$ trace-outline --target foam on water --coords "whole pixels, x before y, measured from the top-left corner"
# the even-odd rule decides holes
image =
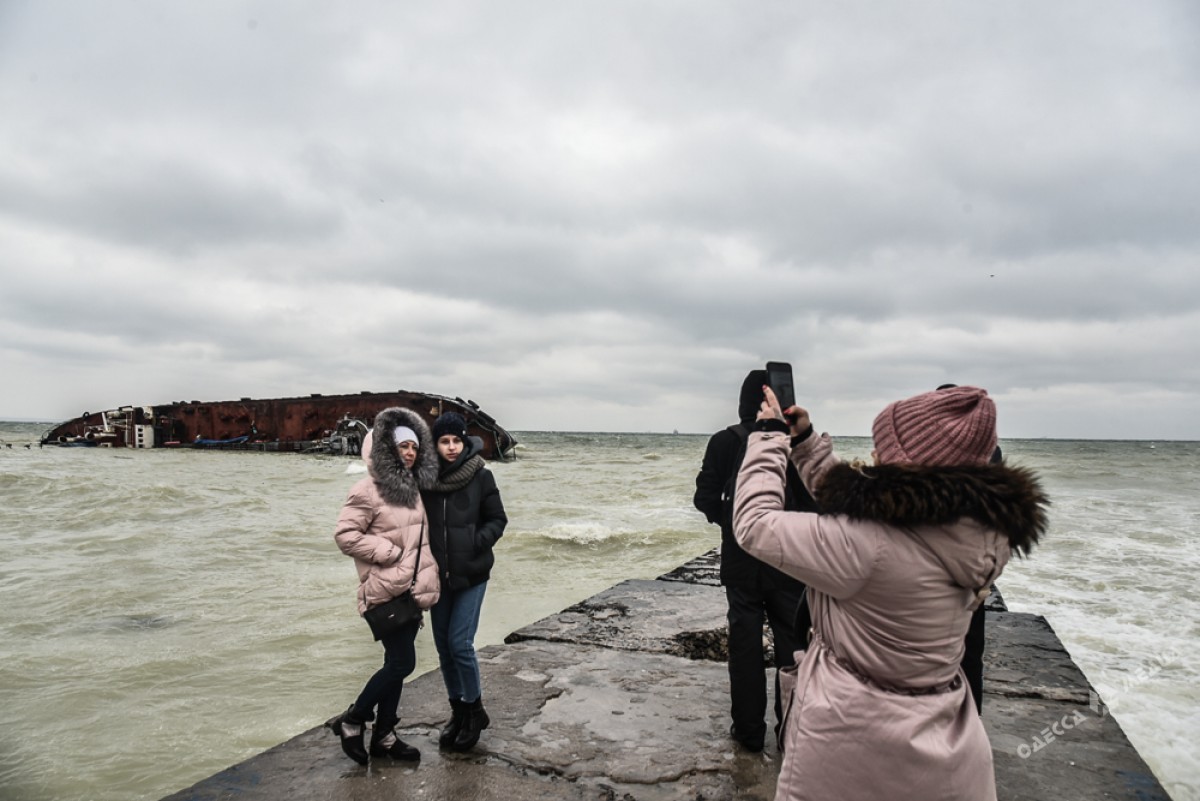
[[[580,544],[594,544],[608,541],[622,536],[629,532],[622,532],[598,523],[588,522],[570,522],[553,524],[538,532],[539,536],[552,540],[563,541]]]
[[[1193,536],[1200,526],[1200,499],[1195,496],[1195,478],[1200,470],[1200,443],[1158,443],[1153,452],[1142,443],[1071,443],[1019,442],[1006,446],[1006,458],[1038,468],[1053,499],[1051,534],[1030,560],[1012,563],[1000,581],[1011,609],[1044,614],[1129,736],[1176,801],[1200,799],[1200,752],[1194,742],[1200,727],[1200,600],[1192,590],[1200,563],[1200,541]]]

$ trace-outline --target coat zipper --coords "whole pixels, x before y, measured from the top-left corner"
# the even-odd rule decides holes
[[[449,564],[450,554],[449,549],[448,526],[448,495],[443,493],[443,541],[447,564],[444,573],[444,579],[448,582],[450,578]]]

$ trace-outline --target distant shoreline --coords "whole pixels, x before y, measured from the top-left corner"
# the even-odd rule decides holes
[[[1002,437],[1000,443],[1011,442],[1097,442],[1147,443],[1151,444],[1164,443],[1199,443],[1200,439],[1136,438],[1021,437]],[[600,435],[613,436],[678,436],[687,437],[710,436],[713,432],[621,431],[581,431],[511,429],[514,434]],[[62,421],[31,418],[8,418],[0,417],[0,424],[13,423],[54,426]],[[870,434],[833,434],[833,439],[870,439]]]
[[[1008,442],[1101,442],[1144,443],[1155,444],[1162,443],[1200,443],[1200,439],[1147,438],[1143,437],[1131,438],[1032,437],[1031,437],[1001,437],[999,441],[1002,444]],[[592,435],[645,436],[681,436],[685,437],[710,436],[714,432],[621,431],[579,431],[512,429],[514,434]],[[832,439],[871,439],[871,434],[831,434]]]

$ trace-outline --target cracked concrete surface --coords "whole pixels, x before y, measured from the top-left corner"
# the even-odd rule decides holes
[[[467,754],[439,753],[436,736],[447,715],[444,689],[436,672],[417,678],[405,687],[401,736],[421,749],[423,758],[417,766],[383,760],[361,768],[344,757],[333,734],[319,727],[168,797],[169,801],[273,801],[419,799],[657,801],[765,800],[773,798],[779,759],[772,743],[762,755],[744,752],[730,741],[727,683],[724,655],[725,599],[717,581],[716,556],[707,554],[654,581],[626,581],[568,609],[512,633],[503,644],[480,650],[486,705],[492,721],[475,750]],[[1006,612],[998,592],[989,599],[984,718],[993,746],[1001,801],[1111,798],[1167,801],[1166,795],[1113,719],[1089,708],[1089,685],[1043,618]],[[769,695],[774,686],[763,671]]]

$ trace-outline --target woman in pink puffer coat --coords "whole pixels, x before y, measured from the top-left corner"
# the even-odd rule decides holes
[[[960,666],[969,619],[1013,553],[1027,553],[1047,527],[1046,497],[1032,471],[989,462],[996,445],[996,407],[983,389],[957,386],[889,404],[873,424],[875,466],[844,463],[834,457],[828,435],[814,436],[805,409],[789,408],[790,427],[769,388],[738,477],[734,511],[735,537],[747,552],[807,584],[813,630],[808,650],[796,653],[797,671],[785,701],[784,755],[776,793],[776,801],[810,799],[996,801],[992,751]],[[822,513],[784,512],[782,506],[785,466],[789,457],[817,501]]]
[[[354,559],[358,577],[358,610],[360,614],[410,590],[419,609],[429,609],[439,600],[438,567],[430,549],[427,518],[419,490],[432,485],[437,478],[437,457],[427,423],[414,411],[394,406],[379,413],[361,448],[370,474],[352,486],[338,519],[334,536],[341,551]],[[365,765],[371,756],[416,761],[421,753],[398,738],[393,729],[399,723],[398,708],[404,681],[416,667],[415,638],[421,623],[420,616],[397,631],[383,636],[384,665],[370,678],[353,704],[344,712],[325,723],[341,739],[342,750],[352,759]],[[365,723],[374,720],[369,752],[364,746]]]

